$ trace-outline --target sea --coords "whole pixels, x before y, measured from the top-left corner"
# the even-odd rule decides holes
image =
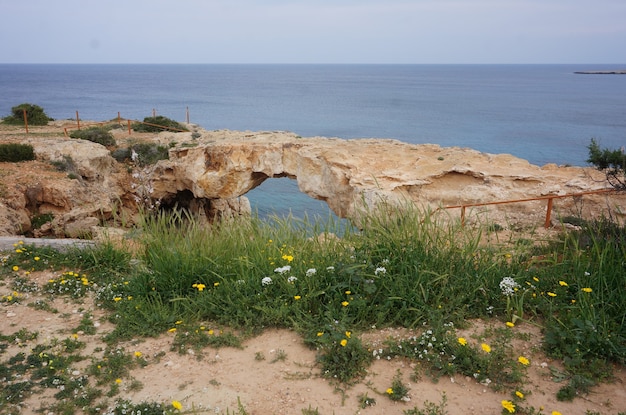
[[[40,105],[51,118],[74,119],[78,110],[81,120],[105,120],[117,117],[140,120],[154,114],[197,124],[208,130],[289,131],[304,137],[391,138],[410,143],[429,143],[470,148],[489,153],[508,153],[539,165],[550,163],[584,166],[588,155],[587,147],[593,137],[604,147],[614,149],[626,146],[626,75],[580,74],[575,72],[625,70],[626,65],[566,65],[453,65],[289,64],[0,64],[0,118],[9,115],[13,106],[28,103]],[[294,179],[269,179],[248,194],[254,211],[260,215],[333,216],[327,205],[300,192]]]

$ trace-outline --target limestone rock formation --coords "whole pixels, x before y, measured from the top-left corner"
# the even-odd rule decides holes
[[[590,168],[533,165],[524,160],[505,154],[488,154],[465,148],[446,148],[430,144],[410,144],[388,139],[344,139],[319,137],[303,138],[287,132],[206,131],[192,125],[194,133],[165,133],[141,136],[141,140],[169,146],[169,159],[144,168],[120,163],[112,158],[109,149],[95,143],[56,136],[8,139],[33,144],[38,161],[0,164],[0,235],[31,234],[35,236],[76,237],[89,233],[97,225],[132,225],[139,207],[185,207],[206,220],[250,214],[250,204],[244,195],[267,179],[286,177],[296,180],[300,190],[312,198],[325,201],[338,217],[356,219],[361,211],[374,209],[382,204],[402,205],[410,202],[432,210],[447,206],[578,193],[606,187],[603,174]],[[613,213],[623,211],[624,195],[560,199],[555,204],[555,216],[597,214],[608,209]],[[498,221],[529,222],[540,225],[545,212],[545,200],[518,204],[474,208],[475,212],[487,213]],[[32,220],[47,213],[55,218],[33,230]]]
[[[446,148],[430,144],[415,145],[387,139],[363,139],[345,140],[320,137],[302,138],[290,133],[214,131],[203,134],[194,147],[178,147],[170,150],[170,160],[157,164],[153,180],[155,198],[172,199],[178,192],[189,191],[196,197],[212,199],[221,198],[237,198],[270,178],[287,177],[297,180],[299,189],[311,197],[326,202],[339,217],[354,218],[361,209],[371,209],[382,203],[401,204],[409,202],[435,209],[443,206],[490,202],[586,192],[607,187],[602,174],[590,168],[547,166],[541,167],[507,154],[488,154],[465,148]],[[545,214],[545,200],[503,207],[481,208],[495,212],[507,210],[512,218],[533,215],[540,217]],[[557,202],[561,212],[579,213],[582,208],[580,201],[574,198]],[[601,196],[588,196],[586,208],[597,211],[606,207],[606,198]]]

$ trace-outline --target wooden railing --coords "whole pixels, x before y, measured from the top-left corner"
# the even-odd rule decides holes
[[[490,202],[472,203],[456,205],[442,207],[441,209],[454,209],[461,208],[461,223],[463,226],[465,222],[466,210],[469,207],[475,207],[506,204],[530,202],[531,201],[542,201],[546,199],[547,203],[544,227],[548,229],[551,225],[551,215],[554,199],[559,199],[571,197],[580,197],[586,195],[609,193],[614,193],[618,190],[611,188],[607,189],[602,189],[562,195],[549,195],[531,198],[520,199],[500,201]]]

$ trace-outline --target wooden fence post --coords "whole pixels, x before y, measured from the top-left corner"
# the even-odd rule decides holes
[[[546,213],[546,217],[544,227],[546,228],[550,228],[551,224],[551,213],[553,205],[553,198],[548,198]]]
[[[78,130],[80,130],[80,122],[79,113],[80,112],[76,111],[76,115],[77,125]]]
[[[29,132],[28,125],[27,114],[26,109],[23,109],[23,117],[25,125],[26,134],[30,133]]]
[[[129,120],[127,120],[128,124],[128,134],[130,137],[131,133],[131,121]]]
[[[189,109],[190,108],[186,107],[186,122],[188,125],[190,121],[189,118]]]

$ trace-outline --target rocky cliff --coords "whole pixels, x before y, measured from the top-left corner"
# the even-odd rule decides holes
[[[132,226],[139,208],[183,206],[210,220],[216,217],[250,214],[250,207],[244,195],[264,181],[275,177],[288,177],[296,180],[301,191],[313,198],[325,201],[340,218],[355,218],[361,209],[373,209],[382,203],[398,205],[413,203],[433,209],[445,206],[577,193],[606,187],[603,174],[590,168],[547,166],[539,167],[507,154],[489,154],[462,148],[445,148],[430,144],[415,145],[387,139],[360,139],[348,140],[320,137],[304,138],[285,132],[206,131],[191,125],[193,132],[127,136],[124,131],[115,132],[118,146],[139,141],[157,142],[169,147],[169,159],[141,169],[131,163],[121,164],[111,157],[111,150],[91,142],[66,138],[52,132],[36,136],[12,133],[4,134],[1,141],[28,142],[34,146],[38,161],[17,163],[0,163],[0,235],[12,235],[25,233],[37,236],[80,236],[96,225]],[[616,213],[624,204],[624,196],[586,196],[555,201],[555,215],[591,215],[610,210]],[[545,212],[545,201],[475,208],[503,226],[507,222],[531,221],[540,226]],[[54,218],[41,226],[33,225],[43,214]],[[65,165],[64,172],[59,171],[59,165]]]

